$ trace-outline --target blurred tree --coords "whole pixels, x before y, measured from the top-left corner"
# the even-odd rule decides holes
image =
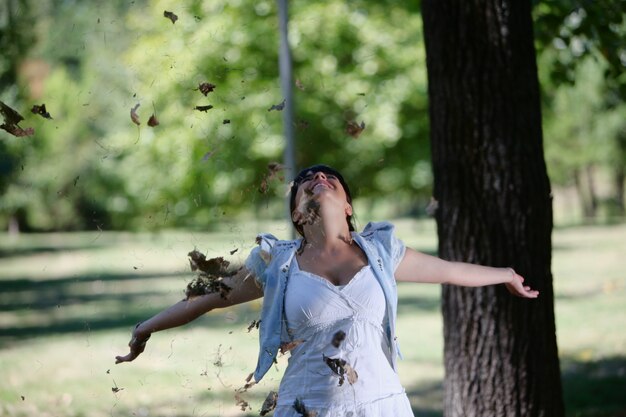
[[[626,3],[622,0],[580,1],[562,0],[549,0],[536,3],[534,10],[536,41],[541,54],[542,82],[547,111],[545,116],[551,128],[546,133],[547,154],[555,157],[554,164],[550,163],[551,177],[559,183],[564,179],[575,178],[585,215],[595,217],[597,204],[592,185],[594,181],[592,174],[597,166],[606,167],[611,171],[614,179],[614,206],[619,214],[624,216],[624,184],[626,160],[626,49]],[[583,129],[573,129],[572,123],[561,123],[561,118],[575,122],[572,113],[583,117],[574,123]],[[569,144],[569,138],[580,152],[575,154]],[[595,96],[591,103],[585,100],[584,94]],[[566,102],[565,95],[578,101]],[[589,144],[584,149],[580,148],[581,141]],[[597,77],[593,77],[592,71],[598,71]]]
[[[512,298],[501,285],[474,289],[449,286],[443,287],[443,304],[446,372],[444,410],[446,416],[564,416],[554,317],[552,279],[550,270],[552,217],[550,187],[543,156],[539,89],[534,47],[530,3],[514,1],[470,1],[462,2],[431,0],[422,2],[427,57],[434,175],[434,197],[438,203],[436,213],[439,241],[439,254],[442,258],[498,266],[512,266],[526,278],[526,283],[540,291],[540,298],[531,301]]]
[[[0,61],[0,99],[8,104],[17,108],[21,107],[24,92],[19,88],[17,83],[19,70],[28,52],[35,42],[35,34],[33,28],[34,20],[30,0],[6,0],[0,4]],[[20,168],[23,164],[23,159],[19,151],[19,142],[24,139],[12,137],[6,140],[0,140],[0,195],[4,194],[11,183],[16,180]],[[6,220],[12,231],[17,231],[19,227],[19,217],[23,214],[14,210],[8,213]]]
[[[186,2],[173,11],[180,18],[174,23],[163,16],[165,3],[156,0],[119,6],[118,2],[98,4],[50,0],[51,7],[42,7],[36,28],[41,38],[34,55],[49,66],[38,100],[47,102],[53,121],[31,117],[38,133],[32,141],[22,141],[23,170],[3,195],[2,214],[17,209],[24,211],[25,222],[36,229],[201,227],[247,208],[266,216],[283,217],[284,184],[280,172],[271,176],[267,164],[281,160],[283,141],[279,105],[283,100],[279,86],[277,58],[278,26],[274,1]],[[419,15],[401,5],[358,2],[348,4],[336,0],[318,4],[300,1],[291,4],[290,38],[295,64],[297,155],[299,167],[321,161],[341,168],[360,197],[394,195],[398,215],[425,204],[431,194],[425,68]],[[366,126],[358,137],[346,133],[349,122]],[[132,123],[129,110],[138,104],[139,127]],[[205,81],[217,86],[204,96],[198,86]],[[159,120],[159,126],[146,126],[152,113]],[[213,106],[201,112],[196,106]]]

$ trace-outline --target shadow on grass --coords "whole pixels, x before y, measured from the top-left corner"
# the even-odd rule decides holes
[[[565,358],[561,359],[562,377],[566,415],[570,417],[626,417],[626,357],[616,356],[594,361],[582,361]]]
[[[0,248],[0,259],[6,258],[37,255],[40,254],[44,254],[67,253],[75,251],[98,250],[110,245],[103,244],[97,245],[65,245],[48,244],[50,245],[41,244],[39,245],[33,245],[21,247]]]
[[[2,288],[0,295],[0,311],[12,318],[11,325],[0,326],[0,348],[19,341],[32,338],[71,333],[86,333],[120,328],[129,329],[138,322],[146,319],[184,298],[185,281],[182,273],[142,274],[118,274],[106,273],[42,280],[27,277],[0,281]],[[248,318],[252,316],[256,319],[258,315],[248,306],[241,306],[227,310],[222,310],[209,314],[202,319],[203,325],[220,328],[246,323]],[[156,289],[155,281],[170,280],[175,278],[181,282],[180,290],[175,292]]]
[[[400,293],[398,300],[398,314],[403,314],[408,313],[414,311],[428,311],[430,312],[439,311],[441,307],[441,299],[438,297],[418,296],[408,295],[401,295]]]

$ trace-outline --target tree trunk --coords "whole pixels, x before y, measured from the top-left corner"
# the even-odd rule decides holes
[[[564,415],[555,329],[551,268],[551,241],[552,219],[551,192],[543,155],[539,91],[533,39],[530,2],[510,0],[498,1],[476,1],[423,0],[422,5],[428,69],[434,192],[439,208],[435,211],[439,240],[439,254],[442,258],[498,266],[511,266],[526,278],[527,283],[541,292],[537,300],[525,300],[511,297],[501,285],[474,289],[450,286],[443,286],[443,305],[446,371],[444,409],[445,416],[531,416],[559,417]]]
[[[624,193],[626,174],[626,131],[622,130],[618,135],[617,163],[614,172],[615,196],[617,211],[618,216],[625,216],[626,214],[624,198]]]
[[[597,216],[598,206],[598,200],[596,192],[593,171],[593,167],[590,163],[585,166],[585,170],[587,182],[587,187],[589,195],[590,209],[590,218],[594,218]]]

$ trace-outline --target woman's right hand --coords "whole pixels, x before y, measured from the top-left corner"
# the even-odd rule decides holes
[[[132,361],[144,351],[147,342],[152,334],[143,331],[140,327],[142,323],[138,323],[133,330],[131,339],[128,345],[130,347],[130,351],[127,355],[123,356],[116,356],[116,364],[124,362],[128,362]]]

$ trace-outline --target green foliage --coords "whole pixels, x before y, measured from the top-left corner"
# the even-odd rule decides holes
[[[259,192],[269,173],[266,165],[283,157],[283,113],[269,108],[283,101],[278,72],[278,22],[276,4],[270,1],[188,1],[177,6],[165,1],[107,3],[94,8],[83,2],[49,1],[43,9],[36,28],[41,37],[34,54],[49,65],[44,94],[38,100],[44,101],[55,120],[26,117],[36,130],[35,137],[20,141],[2,137],[17,150],[7,163],[21,161],[24,168],[10,183],[0,206],[0,222],[18,214],[23,226],[43,230],[98,228],[156,228],[171,226],[205,226],[244,209],[260,211],[266,216],[282,217],[285,187],[280,176],[270,180],[267,193]],[[427,199],[430,194],[425,63],[419,15],[398,4],[349,3],[336,0],[319,4],[301,1],[291,3],[290,39],[294,62],[296,120],[296,153],[299,167],[320,162],[330,164],[342,170],[359,197],[392,195],[410,204],[417,198]],[[367,126],[359,138],[351,138],[344,129],[351,120]],[[205,98],[197,88],[202,81],[217,85]],[[130,109],[138,104],[139,127],[130,122]],[[164,9],[175,12],[179,18],[174,24],[163,16]],[[160,124],[149,128],[146,121],[154,113]],[[196,111],[195,106],[213,105],[207,112]]]

